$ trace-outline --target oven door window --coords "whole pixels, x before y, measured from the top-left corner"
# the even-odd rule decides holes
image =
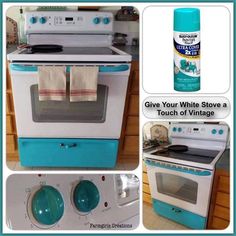
[[[39,101],[38,89],[38,85],[32,85],[30,89],[31,95],[32,113],[32,117],[34,122],[66,122],[89,123],[105,123],[107,105],[108,93],[108,86],[102,85],[98,85],[97,92],[97,101],[93,102],[89,101],[90,102],[70,102],[68,93],[65,101]]]
[[[157,188],[158,192],[178,199],[195,204],[196,204],[197,201],[198,183],[190,179],[182,177],[177,175],[165,173],[156,173],[156,180]]]

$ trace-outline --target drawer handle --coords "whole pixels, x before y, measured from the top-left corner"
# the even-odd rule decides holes
[[[173,210],[175,213],[179,213],[183,212],[179,209],[172,208],[172,212]]]
[[[60,147],[62,148],[66,148],[66,149],[75,147],[78,145],[76,143],[70,144],[68,144],[60,143]]]

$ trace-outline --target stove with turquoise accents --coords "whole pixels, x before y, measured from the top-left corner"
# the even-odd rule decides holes
[[[184,225],[193,229],[205,229],[209,211],[209,205],[211,197],[215,166],[225,150],[228,140],[228,126],[224,124],[186,123],[172,123],[169,128],[171,145],[154,149],[144,151],[144,160],[146,164],[148,177],[153,204],[153,208],[157,214]]]

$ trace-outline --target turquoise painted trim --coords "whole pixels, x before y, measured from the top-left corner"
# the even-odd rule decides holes
[[[24,66],[16,64],[10,64],[10,69],[11,71],[15,71],[30,72],[37,72],[37,67],[35,66]]]
[[[127,65],[120,65],[118,66],[110,66],[112,67],[108,66],[100,66],[99,68],[99,72],[121,72],[129,70],[129,66]]]
[[[147,165],[154,166],[158,167],[172,170],[176,171],[190,174],[200,176],[210,176],[211,174],[211,172],[206,170],[197,172],[196,171],[187,169],[187,170],[169,165],[159,163],[155,162],[157,161],[145,160],[145,162]]]
[[[80,167],[111,168],[115,167],[116,162],[117,158],[118,146],[119,143],[118,140],[108,139],[60,139],[28,138],[19,138],[18,141],[20,161],[22,166],[29,167]]]
[[[207,218],[193,213],[185,210],[181,208],[171,205],[155,199],[152,199],[153,203],[153,207],[155,211],[157,214],[165,217],[176,222],[186,226],[192,229],[204,229],[206,228]]]
[[[99,66],[99,72],[121,72],[129,70],[129,66],[127,65],[119,65],[117,66]],[[37,66],[26,66],[18,64],[10,64],[10,69],[13,71],[30,72],[37,72],[38,70]],[[66,72],[70,73],[70,66],[67,66],[66,68]]]

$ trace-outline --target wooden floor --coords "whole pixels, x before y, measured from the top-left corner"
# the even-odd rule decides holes
[[[29,170],[104,170],[104,168],[95,168],[97,169],[91,168],[73,168],[75,167],[69,168],[41,168],[43,167],[37,168],[29,168],[23,167],[21,166],[19,161],[7,161],[7,165],[9,169],[16,171]],[[128,162],[118,161],[118,162],[115,168],[113,169],[108,169],[108,168],[105,170],[132,170],[136,169],[138,165],[137,161],[131,162],[130,161]]]

